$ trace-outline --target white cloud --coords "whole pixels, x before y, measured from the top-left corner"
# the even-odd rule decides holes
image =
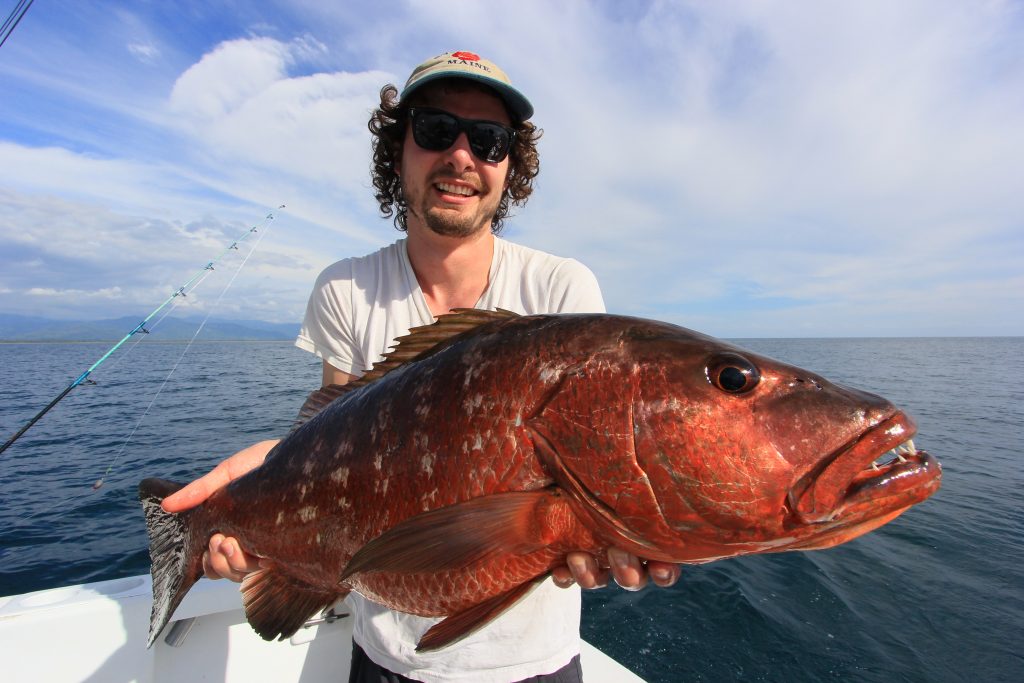
[[[365,122],[376,103],[376,93],[390,75],[375,71],[359,73],[317,73],[305,76],[289,76],[288,68],[313,48],[307,39],[285,44],[272,39],[235,40],[219,46],[177,79],[169,99],[177,123],[211,154],[222,160],[254,164],[302,178],[343,188],[354,188],[367,177],[369,137]]]
[[[113,299],[118,299],[122,298],[122,293],[119,287],[107,288],[96,290],[66,289],[61,289],[37,287],[31,287],[25,291],[25,295],[39,297],[61,297]]]
[[[142,62],[151,63],[161,55],[159,49],[156,45],[144,43],[130,43],[127,47],[128,51]]]

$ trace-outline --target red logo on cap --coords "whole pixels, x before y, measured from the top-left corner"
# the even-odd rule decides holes
[[[455,58],[467,61],[477,61],[480,59],[479,55],[471,52],[465,51],[458,51],[451,54]]]

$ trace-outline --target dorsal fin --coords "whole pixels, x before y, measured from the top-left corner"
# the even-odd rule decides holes
[[[350,384],[343,385],[333,384],[311,392],[302,406],[296,419],[292,426],[292,430],[297,428],[315,416],[335,399],[347,392],[352,388]]]
[[[383,359],[374,365],[372,369],[353,382],[354,388],[368,384],[394,369],[412,361],[427,357],[449,339],[490,322],[519,316],[515,312],[499,309],[493,311],[469,308],[457,308],[446,314],[440,315],[434,323],[411,328],[408,334],[397,338],[391,350],[385,354]]]
[[[457,308],[446,314],[440,315],[434,323],[411,328],[408,334],[397,338],[393,347],[367,373],[344,385],[332,385],[312,392],[301,408],[293,429],[297,428],[316,415],[334,400],[348,392],[369,384],[391,371],[409,362],[427,357],[439,348],[443,343],[456,336],[490,322],[518,317],[517,313],[499,308],[493,311],[469,308]]]

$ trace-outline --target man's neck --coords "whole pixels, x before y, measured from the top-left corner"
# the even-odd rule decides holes
[[[490,267],[495,246],[493,234],[487,228],[467,237],[457,238],[438,235],[426,228],[409,225],[407,247],[409,258],[418,282],[431,313],[436,317],[455,308],[469,308],[474,306],[487,288]]]

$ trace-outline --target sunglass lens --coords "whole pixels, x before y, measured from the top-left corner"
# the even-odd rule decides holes
[[[460,130],[458,121],[451,115],[441,112],[418,112],[413,121],[413,136],[416,143],[422,148],[433,151],[443,151],[452,145],[458,137]]]
[[[499,162],[504,159],[508,152],[510,140],[508,132],[500,126],[476,121],[471,127],[468,136],[471,149],[480,158],[489,162]]]

